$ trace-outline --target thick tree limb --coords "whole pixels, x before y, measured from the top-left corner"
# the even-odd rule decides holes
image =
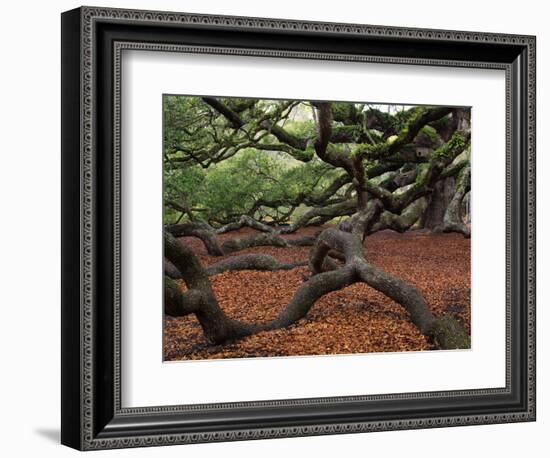
[[[230,257],[209,266],[205,270],[209,276],[218,274],[227,271],[250,270],[270,271],[283,270],[289,270],[300,266],[307,265],[307,262],[291,263],[284,263],[269,255],[263,254],[246,254],[242,255]]]
[[[418,289],[404,282],[400,279],[368,263],[365,259],[363,253],[363,246],[360,238],[352,234],[341,231],[335,228],[331,228],[324,231],[319,237],[316,246],[312,249],[310,257],[310,266],[314,274],[323,270],[324,260],[330,250],[335,250],[344,254],[346,262],[344,266],[353,270],[360,280],[387,296],[404,307],[409,313],[412,322],[418,327],[421,332],[431,338],[444,349],[457,348],[470,348],[470,339],[462,327],[451,317],[436,319],[430,311],[424,299]]]
[[[248,213],[253,214],[262,207],[272,208],[285,207],[297,207],[302,204],[312,207],[328,206],[341,203],[345,200],[345,197],[337,195],[338,191],[351,182],[351,178],[347,174],[343,174],[335,179],[324,191],[307,193],[303,192],[299,194],[294,198],[283,197],[269,200],[262,197],[256,201]],[[287,228],[280,231],[283,233],[295,232],[300,227],[306,224],[311,219],[316,216],[323,216],[321,215],[312,214],[311,218],[304,220],[304,224],[294,224],[292,230]]]
[[[264,233],[247,237],[232,239],[223,243],[222,248],[223,252],[227,254],[242,250],[248,248],[263,246],[288,247],[291,246],[308,246],[313,244],[316,238],[308,236],[297,239],[286,239],[277,234],[270,233],[268,234]]]
[[[454,194],[455,188],[455,178],[452,176],[440,180],[436,183],[432,192],[429,196],[429,203],[422,217],[422,227],[432,230],[438,226],[442,225],[444,216],[446,209]]]
[[[178,279],[182,278],[182,276],[178,269],[169,261],[165,258],[164,257],[163,267],[165,276],[166,276],[172,279]]]
[[[253,270],[266,271],[289,270],[301,266],[307,265],[307,261],[295,263],[284,263],[269,255],[263,254],[245,254],[243,255],[233,256],[208,266],[205,270],[208,276],[216,275],[228,271]],[[169,261],[165,259],[164,266],[165,275],[170,279],[182,279],[182,275],[176,267]]]
[[[372,198],[368,201],[363,209],[354,214],[350,220],[351,228],[351,232],[362,240],[370,230],[373,224],[377,219],[383,208],[381,202],[377,199]]]
[[[317,126],[317,138],[315,139],[314,146],[317,156],[324,161],[334,166],[344,168],[347,172],[352,172],[352,161],[348,154],[341,151],[329,148],[329,144],[332,131],[332,124],[333,118],[332,113],[331,104],[327,102],[322,102],[317,104],[318,119]]]
[[[367,180],[364,185],[366,190],[383,202],[386,210],[394,213],[398,213],[416,199],[429,193],[433,188],[439,179],[442,172],[453,160],[467,148],[470,136],[455,132],[452,138],[440,148],[435,151],[427,163],[417,164],[416,169],[415,182],[405,188],[401,188],[396,191],[392,192],[379,185],[373,180]]]
[[[385,229],[391,229],[401,233],[406,231],[420,219],[424,213],[428,205],[427,197],[421,197],[407,206],[399,215],[386,210],[382,212],[377,222],[373,224],[370,233]]]
[[[275,320],[267,325],[265,329],[274,329],[287,327],[305,316],[316,302],[323,296],[333,291],[339,290],[354,283],[356,279],[356,274],[352,268],[343,268],[335,271],[322,273],[308,279],[296,292],[292,300],[284,310],[279,314]]]
[[[178,285],[170,277],[165,277],[164,284],[165,296],[164,294],[165,314],[172,316],[185,316],[189,314],[199,312],[203,298],[201,291],[196,289],[182,293]]]
[[[238,129],[244,125],[244,122],[238,114],[218,99],[211,97],[203,97],[202,99],[205,103],[209,105],[221,114],[228,120],[235,129]]]
[[[259,234],[247,237],[232,239],[223,243],[222,248],[223,252],[227,254],[248,248],[260,246],[268,246],[287,247],[289,246],[286,240],[276,234],[271,234],[266,233],[262,234]]]
[[[286,239],[280,236],[278,231],[271,227],[255,220],[247,215],[243,215],[237,222],[227,224],[217,229],[212,228],[210,225],[199,221],[181,224],[170,225],[165,227],[166,231],[175,237],[179,237],[190,236],[199,238],[204,244],[209,255],[216,256],[221,256],[248,248],[263,246],[290,247],[288,246],[312,246],[316,238],[312,236],[307,236],[295,239]],[[217,234],[221,234],[244,227],[247,226],[265,232],[263,233],[246,237],[230,239],[220,245],[217,239]],[[172,278],[178,274],[173,270],[173,266],[165,265],[165,273]]]
[[[355,213],[357,206],[355,199],[350,199],[330,205],[328,205],[321,207],[315,207],[306,212],[299,218],[288,226],[281,229],[281,233],[290,233],[295,232],[300,228],[308,224],[308,222],[317,217],[325,217],[331,219],[341,216],[351,215],[351,214]]]
[[[209,254],[215,256],[222,256],[224,253],[217,240],[215,233],[210,226],[201,222],[190,222],[192,223],[177,224],[164,227],[169,233],[176,237],[190,236],[199,238],[204,244]]]
[[[281,127],[276,124],[270,124],[265,122],[261,125],[266,129],[281,142],[286,144],[297,150],[305,150],[307,146],[307,139],[303,139],[295,136],[291,134]]]
[[[429,108],[419,107],[417,113],[408,124],[392,142],[387,142],[374,145],[370,144],[359,144],[355,149],[354,153],[363,157],[371,159],[380,159],[388,157],[402,149],[403,147],[412,142],[422,128],[431,122],[438,120],[448,115],[453,109],[449,107],[437,107]]]
[[[220,343],[232,339],[237,339],[259,331],[259,327],[237,321],[227,316],[218,303],[213,291],[206,272],[202,267],[198,258],[189,248],[181,244],[166,231],[164,237],[164,253],[167,258],[180,271],[189,291],[194,291],[191,295],[200,295],[201,299],[199,308],[194,312],[203,330],[206,339],[211,343]],[[174,309],[165,306],[165,313],[170,314]],[[171,297],[172,303],[178,301]],[[173,295],[173,289],[167,293]]]
[[[263,232],[272,233],[276,232],[274,228],[262,223],[247,215],[242,215],[238,221],[232,222],[215,229],[215,234],[223,234],[232,231],[240,229],[243,227],[249,227],[257,230]]]
[[[189,290],[187,293],[180,293],[184,298],[172,297],[178,293],[173,287],[174,283],[165,284],[165,294],[169,295],[170,301],[169,306],[164,305],[166,314],[180,313],[180,309],[175,306],[187,302],[191,302],[191,298],[200,305],[193,312],[197,317],[207,340],[212,343],[218,344],[244,337],[261,331],[285,327],[305,316],[318,299],[329,292],[340,289],[352,283],[356,276],[352,269],[344,269],[316,276],[303,284],[298,290],[289,304],[278,316],[275,320],[261,325],[253,325],[235,320],[227,316],[220,307],[214,295],[205,270],[201,268],[198,258],[186,247],[180,244],[169,233],[165,233],[165,253],[169,260],[180,270]],[[187,314],[191,310],[186,307],[181,313]]]

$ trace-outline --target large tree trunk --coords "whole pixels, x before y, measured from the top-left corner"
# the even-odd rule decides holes
[[[464,223],[462,214],[463,208],[463,201],[465,197],[470,190],[471,179],[470,174],[470,166],[466,166],[459,173],[454,194],[447,208],[444,216],[442,225],[440,226],[439,230],[443,232],[460,232],[468,239],[471,235],[470,228]]]
[[[423,227],[432,230],[442,225],[446,210],[454,194],[455,186],[455,177],[448,177],[448,178],[438,181],[435,186],[430,198],[429,204],[423,217]]]

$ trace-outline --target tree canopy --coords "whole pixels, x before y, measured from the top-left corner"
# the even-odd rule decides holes
[[[450,178],[456,181],[454,190],[462,194],[458,205],[469,191],[469,110],[463,108],[416,106],[375,105],[362,103],[316,102],[227,98],[164,96],[165,224],[199,220],[214,226],[226,224],[246,215],[258,220],[290,224],[297,228],[303,225],[322,224],[337,218],[354,215],[369,202],[378,208],[368,224],[367,232],[387,228],[403,231],[416,224],[423,225],[422,219],[430,204],[438,183]],[[468,229],[457,215],[449,214],[439,216],[439,229],[460,231],[467,235]],[[446,195],[446,207],[456,192]]]

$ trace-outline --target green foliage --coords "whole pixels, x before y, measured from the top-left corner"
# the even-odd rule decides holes
[[[196,133],[207,132],[215,129],[217,124],[208,118],[208,111],[198,97],[164,96],[163,101],[164,127],[164,138],[165,152],[169,154],[177,153],[183,147],[191,149],[198,149],[208,147],[213,138],[206,135],[195,135]]]
[[[395,132],[406,132],[408,125],[416,120],[420,116],[425,112],[426,108],[422,106],[415,106],[403,110],[398,112],[392,117],[392,121],[394,128]]]
[[[336,102],[332,104],[332,108],[333,116],[335,120],[348,120],[357,121],[357,110],[354,104],[348,103]]]
[[[182,207],[195,208],[200,206],[203,196],[201,192],[203,183],[205,179],[205,172],[201,167],[197,166],[192,167],[172,169],[165,167],[164,176],[164,198],[165,202],[172,202]],[[166,224],[170,224],[176,222],[182,212],[176,210],[170,205],[165,205],[164,219]]]
[[[317,104],[297,101],[237,98],[219,98],[215,100],[192,96],[164,96],[163,101],[164,127],[164,178],[165,222],[170,223],[184,219],[202,219],[212,224],[226,223],[245,213],[258,219],[272,217],[292,221],[305,212],[328,187],[350,167],[336,168],[324,162],[317,156],[315,148],[319,115]],[[420,145],[431,150],[442,141],[433,126],[424,125],[415,139],[407,139],[408,145],[402,144],[402,135],[407,133],[410,125],[419,119],[430,107],[407,107],[331,102],[333,116],[328,151],[340,160],[339,164],[354,163],[353,168],[362,160],[367,178],[373,178],[387,170],[386,152],[390,152],[398,159],[405,160],[407,152]],[[465,139],[455,132],[451,140],[431,154],[432,159],[447,157],[465,145]],[[429,165],[419,165],[415,187],[424,186]],[[349,186],[340,187],[337,196],[328,196],[334,203],[334,197],[342,196]],[[384,185],[381,175],[379,186]]]
[[[435,141],[439,138],[439,136],[435,128],[429,125],[425,125],[421,130],[420,133],[428,138]]]
[[[389,137],[388,137],[387,141],[386,139],[387,144],[391,145],[392,144],[398,139],[398,137],[397,135],[393,135]]]
[[[226,221],[243,214],[249,214],[258,201],[279,203],[282,211],[302,195],[321,190],[338,175],[337,171],[317,159],[306,163],[291,161],[282,153],[266,153],[251,148],[243,151],[221,163],[212,165],[206,170],[197,165],[165,172],[165,199],[179,202],[184,201],[187,206],[204,210],[197,213],[197,218],[211,222]],[[171,211],[165,211],[165,223],[172,223],[177,215]],[[259,207],[254,215],[259,217],[273,213]]]
[[[298,137],[303,138],[314,138],[316,134],[316,128],[313,120],[309,119],[302,120],[298,119],[293,119],[284,121],[284,128],[290,133]]]
[[[416,186],[420,186],[424,185],[427,179],[430,168],[430,165],[427,163],[421,163],[417,165],[417,173],[415,181]]]
[[[361,126],[355,125],[343,125],[341,126],[333,126],[332,131],[332,138],[337,141],[343,140],[347,140],[349,142],[354,142],[358,140],[363,130]]]
[[[201,186],[205,179],[206,172],[198,166],[193,166],[193,167],[170,169],[165,170],[164,177],[164,184],[165,198],[176,201],[183,195],[190,195],[187,199],[187,204],[191,205],[195,205],[198,199],[192,197]]]
[[[466,145],[466,141],[463,135],[458,132],[454,132],[450,140],[435,151],[433,155],[434,159],[448,157],[452,154],[451,153],[459,149],[463,149]]]

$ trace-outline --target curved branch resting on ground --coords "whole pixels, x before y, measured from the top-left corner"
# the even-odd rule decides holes
[[[213,256],[221,256],[248,248],[263,246],[290,247],[288,246],[312,246],[315,240],[315,236],[307,236],[295,239],[286,239],[280,236],[276,230],[245,215],[237,222],[228,224],[216,230],[207,224],[202,222],[191,222],[187,223],[170,225],[165,227],[166,231],[175,237],[185,237],[189,236],[198,238],[203,242],[208,253]],[[224,233],[241,228],[246,226],[265,232],[263,233],[240,238],[235,238],[227,241],[220,245],[216,237],[218,233]]]
[[[165,306],[165,313],[175,316],[180,316],[192,313],[196,315],[208,341],[217,344],[237,339],[265,330],[271,330],[288,326],[305,316],[318,299],[330,292],[338,290],[359,281],[363,282],[386,295],[406,308],[410,315],[412,321],[422,333],[430,337],[438,347],[443,349],[470,348],[470,338],[457,321],[447,316],[436,318],[431,314],[423,297],[416,288],[370,264],[364,258],[361,239],[355,235],[341,231],[335,228],[330,228],[321,233],[310,253],[310,267],[314,275],[297,290],[292,300],[286,307],[273,321],[259,325],[255,325],[238,321],[227,316],[219,306],[208,279],[208,274],[192,251],[180,243],[168,233],[165,233],[165,255],[181,273],[189,291],[178,296],[173,288],[173,284],[168,281],[166,295],[169,301]],[[335,269],[334,262],[326,272],[327,266],[325,259],[331,250],[342,253],[345,258],[345,266]]]
[[[219,305],[211,287],[206,270],[202,267],[199,260],[192,250],[178,242],[173,236],[165,232],[164,239],[164,248],[166,256],[180,272],[188,288],[187,292],[178,294],[174,287],[174,281],[169,279],[165,282],[165,297],[170,300],[165,304],[165,313],[172,316],[184,316],[190,313],[195,314],[202,328],[207,341],[213,344],[220,344],[231,340],[235,340],[261,331],[285,327],[304,316],[318,299],[325,294],[342,288],[354,282],[355,274],[351,269],[341,269],[337,271],[319,275],[303,284],[296,293],[293,299],[284,312],[271,322],[260,325],[245,323],[228,317]]]
[[[240,229],[243,227],[248,227],[264,232],[271,233],[276,232],[274,228],[258,221],[251,217],[247,215],[242,215],[238,221],[232,222],[215,229],[215,234],[221,234]]]
[[[253,270],[266,271],[289,270],[301,266],[307,266],[307,261],[292,263],[287,263],[281,262],[272,256],[264,254],[242,254],[244,255],[233,256],[210,265],[205,268],[206,273],[210,276],[219,274],[228,271]],[[165,260],[164,267],[165,275],[172,279],[178,279],[182,278],[182,273],[169,261]]]
[[[166,226],[164,229],[175,237],[185,237],[183,236],[197,237],[203,242],[208,253],[213,256],[221,256],[224,254],[220,245],[219,244],[215,233],[209,225],[201,222],[188,222],[190,223],[177,224]]]
[[[307,236],[296,239],[290,239],[284,238],[277,234],[271,233],[263,233],[261,234],[254,235],[247,237],[231,239],[223,243],[222,247],[223,253],[228,254],[248,248],[260,246],[273,246],[278,247],[301,246],[310,246],[314,244],[315,240],[315,236]]]

